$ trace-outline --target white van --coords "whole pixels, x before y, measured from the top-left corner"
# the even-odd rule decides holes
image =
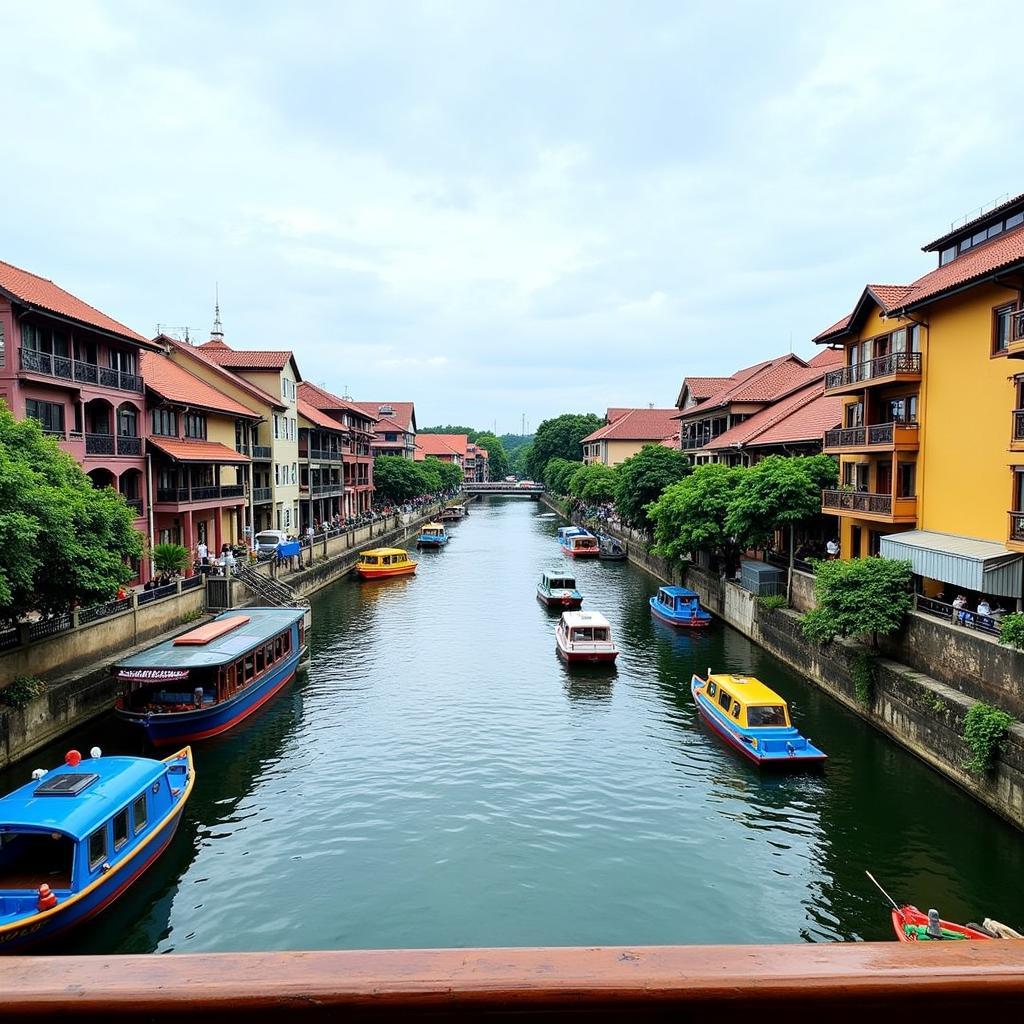
[[[287,535],[284,531],[276,530],[265,530],[255,534],[254,545],[258,559],[262,560],[272,558],[276,552],[279,545],[287,539]]]

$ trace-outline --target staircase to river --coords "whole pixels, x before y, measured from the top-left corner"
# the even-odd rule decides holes
[[[282,607],[308,607],[308,602],[296,597],[294,590],[291,586],[279,580],[261,573],[252,565],[236,565],[232,571],[233,577],[243,583],[260,601],[269,606]]]

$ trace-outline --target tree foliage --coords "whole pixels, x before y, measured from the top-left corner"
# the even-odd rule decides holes
[[[969,709],[964,719],[963,739],[970,752],[970,756],[963,766],[970,771],[983,775],[993,770],[1007,733],[1013,722],[1012,717],[1004,711],[983,702],[978,702]]]
[[[379,500],[396,504],[400,504],[420,496],[456,489],[462,484],[463,472],[458,466],[430,457],[421,462],[415,462],[400,456],[380,455],[374,461],[374,482],[376,494]]]
[[[527,443],[514,449],[509,456],[509,472],[520,478],[525,477],[529,474],[529,462],[532,451],[532,443]]]
[[[582,467],[582,462],[555,457],[548,461],[543,477],[543,482],[548,489],[559,495],[568,495],[570,491],[570,481],[577,470]]]
[[[764,459],[743,472],[742,480],[727,515],[726,528],[736,539],[741,548],[764,547],[777,529],[809,520],[820,513],[822,488],[836,485],[837,471],[835,460],[828,456],[788,457],[775,455]]]
[[[655,554],[670,559],[684,558],[700,547],[721,555],[729,565],[736,559],[739,549],[726,524],[730,508],[742,481],[743,470],[718,464],[697,466],[689,476],[669,486],[649,508],[649,518],[654,524]]]
[[[509,472],[509,463],[505,449],[500,439],[491,432],[484,431],[477,433],[472,442],[488,452],[488,471],[489,479],[493,481],[501,481]]]
[[[141,555],[141,536],[132,525],[135,515],[118,493],[110,488],[96,489],[71,456],[61,450],[52,438],[45,437],[34,418],[18,422],[0,403],[0,616],[10,619],[27,610],[58,611],[76,602],[86,605],[110,599],[134,574],[126,560]]]
[[[685,478],[691,471],[689,459],[680,451],[653,444],[644,446],[641,451],[627,459],[617,467],[615,502],[619,517],[625,522],[636,527],[648,529],[653,525],[647,514],[647,506],[658,499],[665,488]]]
[[[878,637],[890,634],[899,628],[905,615],[912,606],[911,581],[911,562],[871,557],[844,561],[818,562],[815,567],[815,588],[817,607],[805,615],[802,624],[803,633],[813,641],[822,642],[841,637],[870,635],[876,646]]]
[[[576,464],[568,479],[568,493],[588,503],[602,503],[614,500],[617,474],[614,468],[597,463],[589,465]]]
[[[160,573],[180,573],[188,566],[190,559],[190,551],[182,545],[174,543],[161,543],[152,548],[152,557],[154,568]]]
[[[594,414],[579,414],[568,413],[544,421],[537,427],[529,457],[528,469],[533,479],[543,480],[545,467],[550,459],[558,457],[572,461],[579,461],[582,456],[581,440],[604,424],[602,418]]]
[[[999,636],[1000,642],[1020,650],[1024,650],[1024,613],[1011,613],[1003,616],[1000,623]]]
[[[423,434],[464,434],[468,436],[470,440],[475,442],[476,429],[464,426],[448,424],[428,427],[418,427],[417,432]]]
[[[464,475],[462,469],[455,464],[436,459],[429,456],[422,465],[429,470],[433,470],[438,475],[439,485],[431,491],[429,490],[422,493],[431,493],[443,491],[453,491],[462,486]]]

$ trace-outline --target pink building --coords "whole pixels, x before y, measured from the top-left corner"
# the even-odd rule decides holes
[[[153,343],[44,278],[0,261],[0,397],[18,419],[33,416],[80,464],[97,487],[111,486],[120,491],[137,515],[136,526],[143,535],[148,534],[145,477],[145,440],[148,435],[140,362],[141,352],[156,349]],[[136,570],[144,581],[148,568],[144,560]]]

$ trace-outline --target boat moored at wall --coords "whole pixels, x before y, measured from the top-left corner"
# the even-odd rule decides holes
[[[611,628],[607,619],[598,612],[563,612],[556,628],[556,649],[560,657],[570,664],[584,662],[612,662],[617,658],[619,651],[612,639]]]
[[[429,522],[422,527],[417,538],[417,546],[423,548],[442,548],[449,542],[449,536],[442,522]]]
[[[572,557],[584,557],[597,558],[600,553],[599,543],[597,537],[584,529],[576,527],[559,528],[559,543],[564,553]]]
[[[103,757],[97,747],[86,760],[76,751],[69,751],[63,765],[48,771],[36,770],[31,781],[0,799],[0,953],[18,952],[47,941],[98,914],[131,886],[170,844],[195,781],[190,748],[186,747],[163,761],[140,757]]]
[[[357,575],[366,580],[375,580],[415,574],[418,563],[410,558],[406,550],[394,548],[377,548],[360,552],[356,568]]]
[[[664,586],[659,588],[658,593],[649,599],[650,608],[656,617],[674,626],[693,629],[705,628],[711,624],[712,615],[701,607],[699,597],[694,591],[678,586]]]
[[[293,679],[306,647],[307,609],[300,607],[254,607],[222,613],[211,622],[115,664],[114,674],[123,688],[114,711],[119,718],[140,729],[154,745],[178,745],[223,733],[253,713]]]

